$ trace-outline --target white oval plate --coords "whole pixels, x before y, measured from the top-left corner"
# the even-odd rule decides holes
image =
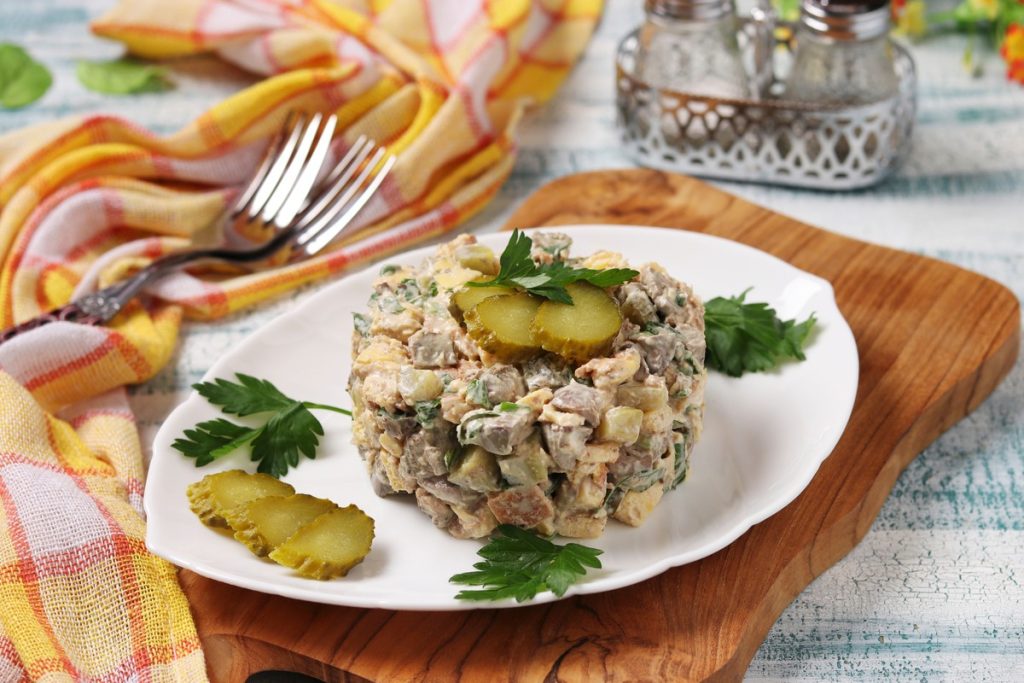
[[[612,520],[601,538],[582,542],[602,549],[603,569],[592,571],[566,595],[594,593],[627,586],[716,552],[794,499],[807,485],[840,438],[852,410],[859,373],[857,349],[849,327],[836,306],[830,284],[765,253],[731,241],[683,231],[635,227],[577,226],[556,228],[572,235],[577,256],[605,248],[622,252],[633,265],[655,260],[706,298],[735,295],[752,286],[748,300],[769,302],[783,319],[817,316],[818,324],[803,363],[787,363],[776,371],[733,379],[712,371],[706,392],[705,431],[693,455],[688,480],[667,495],[642,527],[633,529]],[[376,497],[351,439],[349,419],[339,414],[317,411],[326,431],[316,460],[304,460],[285,477],[298,491],[357,505],[377,521],[372,553],[345,578],[322,582],[301,578],[287,568],[257,558],[227,535],[205,528],[189,509],[185,487],[207,474],[226,469],[255,467],[241,452],[200,469],[170,446],[184,429],[222,414],[195,392],[166,419],[155,440],[144,500],[148,517],[147,546],[156,554],[207,577],[249,589],[327,604],[410,610],[443,610],[516,606],[514,601],[478,604],[454,600],[457,587],[448,583],[450,575],[471,569],[481,542],[454,539],[436,528],[409,496]],[[343,406],[350,405],[345,389],[350,365],[352,312],[364,310],[379,265],[332,284],[248,337],[210,369],[204,379],[232,378],[237,371],[269,379],[291,397]],[[391,262],[418,264],[433,248],[401,254]],[[509,234],[489,234],[479,240],[501,253]],[[548,591],[535,597],[534,604],[558,599]]]

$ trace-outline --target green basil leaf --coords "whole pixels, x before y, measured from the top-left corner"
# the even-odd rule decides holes
[[[166,70],[162,67],[126,59],[105,62],[81,61],[77,63],[76,74],[79,80],[87,89],[104,94],[133,94],[165,91],[172,87],[166,76]]]
[[[21,47],[8,43],[0,43],[0,107],[11,109],[25,106],[37,100],[45,94],[52,84],[52,75],[47,68],[35,60]]]

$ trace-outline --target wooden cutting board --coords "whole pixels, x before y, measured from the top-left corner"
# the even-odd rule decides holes
[[[866,533],[901,471],[925,446],[984,400],[1011,368],[1019,350],[1020,308],[1013,294],[995,281],[946,263],[837,236],[757,206],[691,178],[646,170],[619,170],[568,176],[543,187],[523,203],[505,228],[580,223],[607,223],[661,226],[700,231],[750,244],[830,281],[855,336],[861,361],[860,386],[847,431],[806,490],[792,503],[717,554],[628,588],[519,609],[424,613],[330,607],[256,593],[181,572],[214,681],[240,682],[253,672],[269,669],[303,672],[325,680],[420,681],[683,681],[740,679],[763,638],[780,613],[810,581],[846,554]]]

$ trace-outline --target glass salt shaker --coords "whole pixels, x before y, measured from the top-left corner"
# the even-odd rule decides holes
[[[796,48],[791,71],[786,82],[784,95],[786,99],[845,105],[865,104],[890,98],[897,93],[899,82],[895,69],[892,44],[888,36],[890,25],[889,0],[802,0],[800,21],[796,34]]]
[[[748,78],[743,66],[737,41],[737,23],[733,0],[645,0],[646,19],[639,31],[635,73],[645,84],[661,89],[724,98],[744,98],[750,95]]]

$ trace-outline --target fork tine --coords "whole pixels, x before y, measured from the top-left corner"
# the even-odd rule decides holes
[[[335,167],[330,174],[324,181],[324,187],[331,187],[337,182],[344,172],[346,167],[351,161],[353,156],[360,151],[365,144],[371,149],[374,143],[363,133],[355,142],[343,158]]]
[[[384,148],[378,148],[371,159],[362,167],[360,175],[355,181],[349,182],[352,176],[357,169],[353,166],[353,173],[346,174],[344,181],[337,186],[335,194],[341,194],[314,221],[309,221],[309,225],[302,229],[296,240],[296,244],[303,245],[313,239],[318,233],[326,228],[345,208],[360,189],[369,174],[379,164],[385,153]]]
[[[321,113],[315,113],[308,122],[301,134],[299,142],[280,179],[263,208],[259,219],[264,223],[270,222],[284,204],[294,189],[303,169],[306,165],[310,151],[318,135],[323,117]]]
[[[285,132],[291,128],[296,115],[295,111],[289,111],[284,124],[275,134],[267,148],[260,165],[247,187],[238,197],[229,214],[232,219],[237,217],[251,201],[267,174],[273,162],[278,156],[286,138]]]
[[[388,155],[383,165],[370,180],[363,192],[350,203],[344,213],[335,220],[318,221],[318,225],[311,228],[309,233],[304,232],[297,241],[309,255],[316,254],[325,247],[343,232],[375,193],[397,160],[395,156]],[[371,163],[367,164],[366,168],[352,187],[357,188],[361,187],[369,175],[380,161],[380,155],[386,152],[382,147]]]
[[[334,205],[337,198],[346,188],[351,179],[374,148],[374,143],[368,140],[365,136],[361,136],[338,165],[324,185],[325,189],[304,213],[296,225],[297,229],[302,230],[317,220]]]
[[[251,221],[257,217],[278,184],[297,145],[300,134],[305,126],[307,118],[306,114],[302,113],[297,116],[297,120],[280,151],[276,156],[264,179],[261,183],[248,207],[247,218]]]
[[[332,114],[325,122],[317,140],[316,145],[310,154],[290,194],[274,217],[274,224],[280,229],[290,225],[299,211],[307,200],[310,192],[317,180],[329,152],[337,122],[337,117]]]

